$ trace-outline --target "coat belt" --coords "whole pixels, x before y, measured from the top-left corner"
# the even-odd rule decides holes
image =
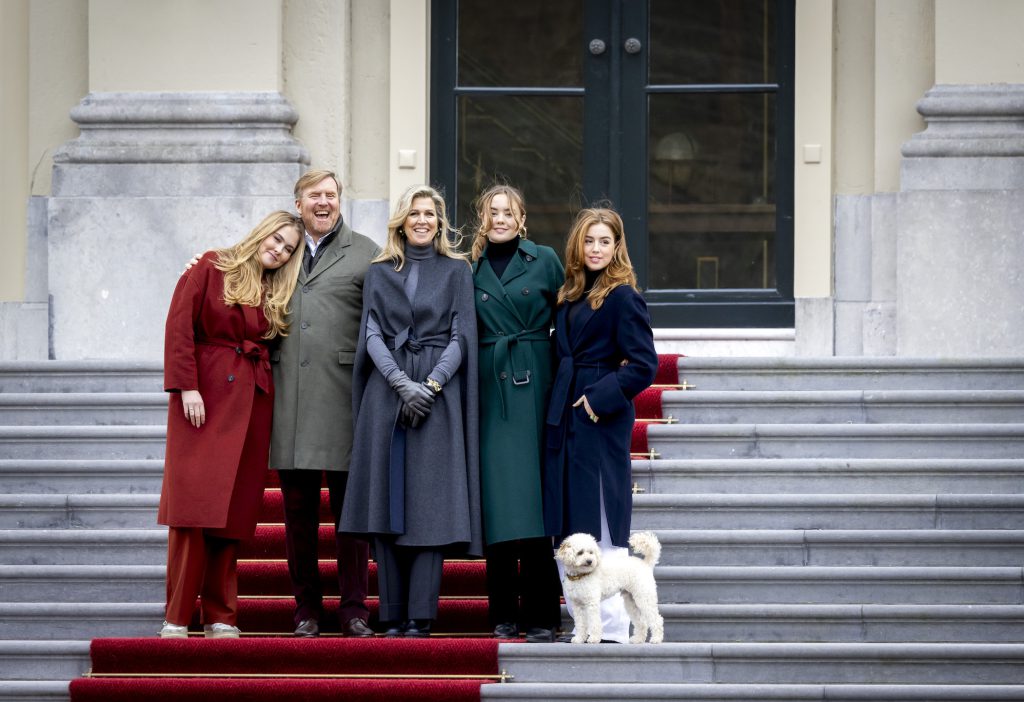
[[[218,339],[205,339],[197,341],[197,345],[203,345],[234,349],[237,354],[243,355],[254,362],[254,377],[257,387],[265,393],[269,393],[272,387],[271,372],[268,349],[266,345],[247,340],[240,342]]]
[[[519,353],[517,353],[519,341],[546,341],[550,339],[549,330],[546,326],[542,328],[528,329],[510,334],[500,333],[481,336],[478,342],[480,346],[494,346],[492,370],[493,380],[496,386],[501,400],[502,418],[507,418],[507,410],[505,394],[505,389],[500,377],[502,364],[506,362],[512,373],[512,381],[514,385],[524,385],[529,383],[531,379],[531,369],[521,367],[528,365]],[[515,359],[519,355],[519,362]]]
[[[563,432],[567,427],[562,423],[569,403],[569,394],[578,368],[595,368],[605,370],[610,372],[615,370],[616,366],[603,362],[576,362],[570,354],[561,358],[555,376],[552,388],[546,424],[553,427],[563,424]],[[556,449],[561,447],[562,435],[555,432],[549,431],[549,446]]]

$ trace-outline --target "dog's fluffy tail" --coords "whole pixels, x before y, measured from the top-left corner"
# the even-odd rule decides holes
[[[653,568],[658,562],[661,554],[661,545],[655,534],[649,531],[633,533],[629,538],[628,543],[632,548],[643,560],[648,566]]]

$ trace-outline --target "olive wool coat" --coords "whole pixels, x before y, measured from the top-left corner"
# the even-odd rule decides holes
[[[372,263],[365,280],[363,315],[356,356],[352,399],[355,418],[355,442],[339,532],[371,535],[395,535],[398,546],[442,547],[452,554],[481,555],[483,543],[481,522],[478,447],[477,341],[471,269],[464,260],[437,255],[417,262],[419,267],[415,299],[410,304],[403,287],[410,265],[397,272],[391,262]],[[462,358],[461,365],[436,397],[429,414],[419,427],[406,429],[404,456],[396,457],[401,474],[393,476],[392,444],[401,406],[400,399],[373,363],[365,345],[366,319],[371,309],[397,365],[414,381],[424,382],[451,340],[453,317],[457,317],[456,327]]]
[[[172,297],[165,327],[164,388],[170,392],[164,477],[157,523],[178,527],[205,527],[226,538],[249,538],[254,532],[265,486],[273,401],[273,387],[266,343],[262,338],[268,327],[262,308],[223,303],[223,273],[213,266],[218,254],[207,251],[196,265],[181,276]],[[185,418],[180,391],[199,390],[206,409],[206,422],[198,429]]]
[[[274,469],[348,470],[352,443],[351,391],[353,366],[361,316],[363,284],[369,262],[378,250],[374,242],[341,222],[336,239],[329,243],[311,273],[300,270],[297,286],[289,304],[289,335],[281,340],[271,357],[277,392],[275,403],[270,465]]]
[[[613,289],[598,310],[593,310],[585,299],[571,329],[567,324],[570,305],[561,305],[556,316],[556,353],[558,364],[547,417],[547,449],[544,478],[545,523],[548,535],[561,539],[572,533],[584,532],[601,538],[600,499],[602,492],[611,538],[615,546],[627,547],[632,508],[630,445],[635,416],[633,398],[654,381],[658,361],[645,300],[631,287],[623,285]],[[584,394],[599,421],[593,423],[583,406],[571,407]]]
[[[480,338],[480,402],[481,408],[480,453],[484,524],[487,544],[544,536],[541,481],[544,419],[553,375],[553,354],[550,336],[558,291],[564,280],[563,268],[553,249],[522,239],[499,281],[492,269],[485,251],[474,265],[475,300]]]

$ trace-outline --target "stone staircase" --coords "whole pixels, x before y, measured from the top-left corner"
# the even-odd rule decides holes
[[[502,646],[500,663],[515,678],[512,684],[484,686],[486,700],[681,700],[692,701],[865,700],[873,701],[1024,700],[1024,360],[814,359],[682,358],[679,377],[691,389],[663,393],[663,413],[680,421],[648,427],[648,441],[658,458],[634,461],[634,529],[656,529],[665,547],[657,574],[668,643],[658,646]]]
[[[166,530],[155,524],[155,510],[161,481],[167,399],[162,390],[162,368],[157,364],[113,362],[0,362],[0,701],[68,700],[68,681],[89,668],[89,640],[98,636],[151,636],[162,617]]]
[[[868,701],[1024,700],[1024,360],[932,361],[893,359],[683,359],[680,377],[695,388],[663,394],[664,413],[681,421],[648,427],[648,439],[658,458],[634,461],[635,498],[634,527],[656,529],[665,546],[658,577],[668,643],[658,646],[502,644],[499,658],[514,682],[483,686],[483,698],[531,700],[857,700]],[[95,362],[0,363],[0,700],[67,700],[67,683],[89,667],[88,641],[96,636],[153,636],[162,615],[166,531],[155,524],[166,406],[157,365]]]

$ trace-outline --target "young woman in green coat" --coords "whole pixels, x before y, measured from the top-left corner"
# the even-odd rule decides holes
[[[479,337],[480,439],[481,484],[490,621],[497,638],[513,638],[524,632],[528,642],[553,642],[560,620],[560,586],[549,537],[544,536],[541,478],[544,419],[553,375],[550,333],[558,289],[564,282],[563,268],[553,249],[535,244],[526,238],[524,198],[516,188],[502,184],[487,188],[476,200],[478,223],[472,246],[475,298]]]

